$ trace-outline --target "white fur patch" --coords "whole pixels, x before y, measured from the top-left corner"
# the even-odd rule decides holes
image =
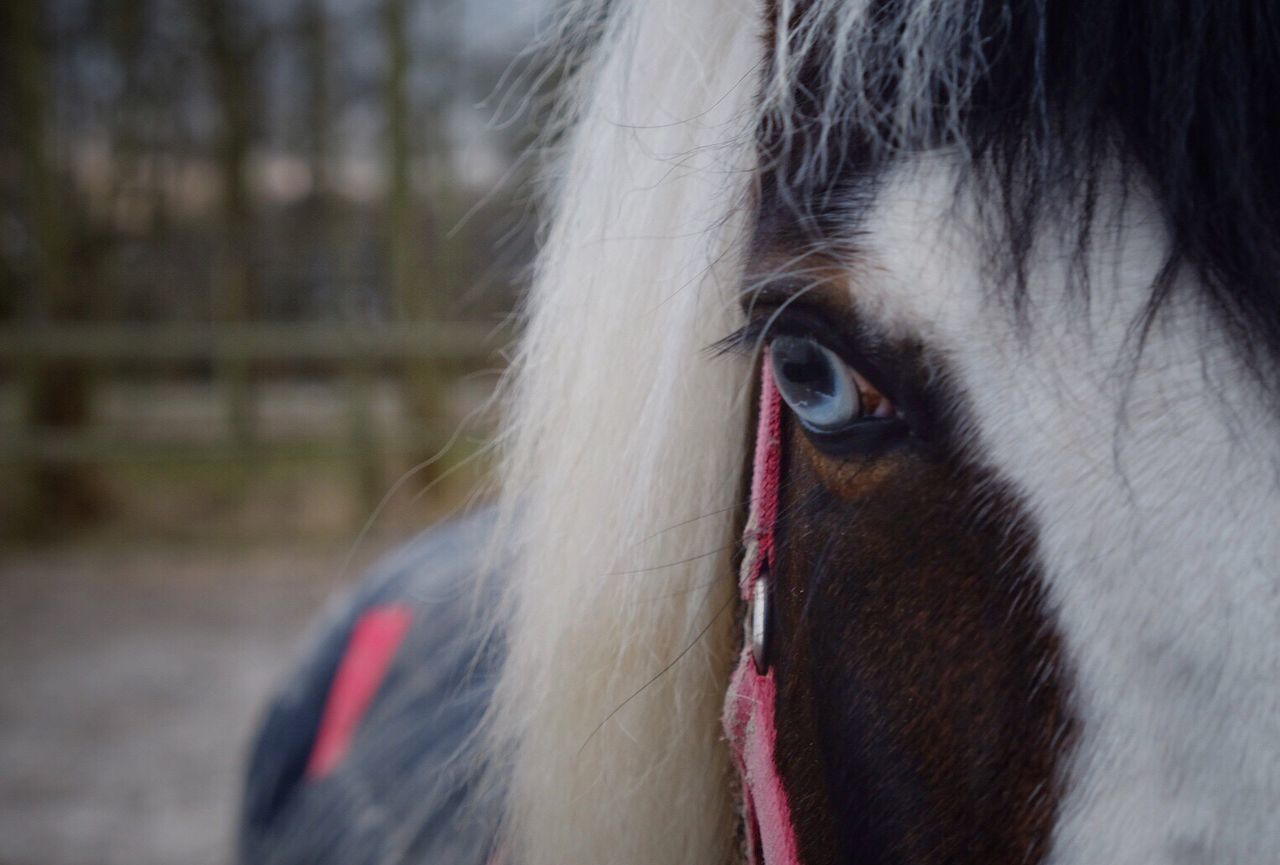
[[[1081,736],[1049,860],[1057,865],[1241,865],[1276,861],[1280,845],[1280,445],[1276,419],[1224,335],[1189,291],[1176,297],[1153,328],[1137,368],[1129,329],[1140,312],[1164,249],[1163,229],[1149,202],[1134,194],[1122,213],[1104,211],[1089,266],[1093,293],[1087,308],[1064,289],[1071,246],[1040,245],[1030,279],[1029,332],[1020,336],[1012,314],[992,303],[993,287],[984,283],[972,227],[954,219],[952,174],[941,157],[900,171],[887,183],[866,226],[873,267],[861,268],[852,294],[864,313],[901,332],[914,334],[945,356],[972,413],[972,452],[1020,492],[1036,527],[1052,622],[1061,633]]]

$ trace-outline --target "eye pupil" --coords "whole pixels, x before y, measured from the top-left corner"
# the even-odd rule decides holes
[[[806,357],[783,360],[781,373],[782,377],[817,394],[829,397],[835,394],[835,380],[834,371],[824,356],[815,351],[810,351]],[[815,348],[809,343],[810,348]]]
[[[852,371],[834,352],[810,339],[784,336],[775,338],[771,344],[771,356],[775,381],[782,396],[802,424],[814,431],[823,432],[835,431],[857,420],[860,412],[859,392]]]

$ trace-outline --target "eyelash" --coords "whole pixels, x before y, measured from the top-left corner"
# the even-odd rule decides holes
[[[753,354],[764,345],[772,330],[772,318],[753,318],[740,328],[732,332],[709,346],[708,351],[714,356],[721,356],[729,354]]]

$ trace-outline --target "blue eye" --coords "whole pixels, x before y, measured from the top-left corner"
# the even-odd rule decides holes
[[[841,430],[860,418],[863,410],[858,376],[837,354],[811,339],[780,335],[772,340],[770,351],[774,379],[781,395],[801,423],[812,432],[827,433]]]

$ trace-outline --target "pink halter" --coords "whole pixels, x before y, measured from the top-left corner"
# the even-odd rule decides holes
[[[744,538],[745,553],[740,574],[740,590],[749,607],[746,643],[727,695],[723,724],[733,751],[741,785],[749,865],[800,865],[788,797],[776,764],[776,679],[763,658],[764,624],[770,577],[775,566],[775,529],[781,461],[781,399],[772,376],[771,362],[766,349],[762,365],[758,431],[755,445],[750,510]]]

